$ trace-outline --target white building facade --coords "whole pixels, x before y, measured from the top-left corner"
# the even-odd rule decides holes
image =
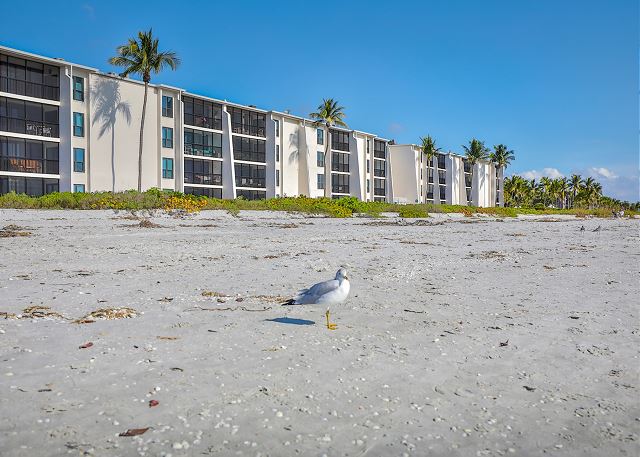
[[[436,183],[428,183],[424,162],[413,146],[390,145],[388,140],[369,133],[337,127],[318,126],[311,120],[286,113],[246,106],[193,94],[179,88],[154,84],[149,85],[144,127],[142,165],[137,167],[144,91],[144,83],[92,68],[0,46],[0,194],[15,192],[37,196],[56,191],[71,192],[121,191],[137,188],[140,168],[142,190],[156,188],[212,197],[257,199],[300,195],[335,198],[353,196],[364,201],[466,203],[461,157],[451,155],[444,159],[447,166],[435,170]],[[496,172],[491,164],[480,164],[473,178],[472,199],[480,206],[492,206],[502,199],[496,185]]]

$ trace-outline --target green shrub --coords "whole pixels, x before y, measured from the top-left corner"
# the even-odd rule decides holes
[[[424,207],[424,205],[402,205],[398,210],[399,217],[404,218],[425,218],[429,216],[428,213]]]

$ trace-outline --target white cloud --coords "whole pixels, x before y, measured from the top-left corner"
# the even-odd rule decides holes
[[[614,172],[606,168],[602,167],[591,167],[588,171],[588,175],[594,178],[617,179],[618,177]]]
[[[565,176],[558,169],[554,168],[545,168],[541,171],[533,170],[526,171],[518,174],[528,180],[534,179],[538,180],[543,177],[547,177],[553,179]]]

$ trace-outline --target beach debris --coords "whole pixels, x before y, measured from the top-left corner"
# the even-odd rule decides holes
[[[419,314],[426,313],[426,311],[418,311],[409,309],[405,309],[402,311],[410,313],[415,313]]]
[[[568,317],[571,319],[575,319],[576,320],[581,318],[578,316],[572,316],[574,315]]]
[[[266,311],[272,309],[271,305],[268,307],[264,307],[261,309],[250,309],[243,306],[239,306],[234,308],[230,307],[220,308],[205,308],[196,306],[196,307],[188,309],[191,310],[216,311],[236,311],[241,310],[239,311],[256,312],[261,312]]]
[[[239,297],[234,300],[237,302],[243,302],[244,300],[244,298],[240,297]]]
[[[164,297],[162,298],[157,300],[157,301],[162,302],[170,302],[174,300],[174,298],[172,297]]]
[[[600,224],[598,227],[593,230],[593,232],[598,232],[602,230],[602,226]]]
[[[177,371],[181,372],[185,371],[181,368],[177,367],[173,367],[169,369],[172,371]]]
[[[160,340],[178,340],[179,338],[180,337],[172,336],[157,336],[156,338]]]
[[[149,401],[149,408],[154,407],[159,405],[159,401],[158,401],[154,399],[153,399]]]
[[[499,342],[499,346],[501,347],[505,347],[508,346],[509,340],[504,341],[506,342]]]
[[[525,385],[524,384],[523,388],[528,391],[532,392],[536,390],[536,387],[533,387]]]
[[[208,291],[206,290],[202,292],[201,295],[205,297],[228,297],[227,295],[219,292],[213,291]]]
[[[73,322],[80,324],[89,323],[93,323],[96,319],[111,320],[137,317],[139,313],[135,310],[131,308],[125,307],[119,307],[117,308],[102,308],[94,311]]]
[[[148,431],[150,427],[149,427],[144,428],[128,429],[124,432],[122,432],[118,435],[124,437],[136,436],[141,435]]]
[[[27,228],[12,224],[9,224],[0,229],[0,238],[19,237],[27,237],[32,235],[32,232],[28,231]]]
[[[486,251],[479,253],[471,253],[466,257],[472,258],[476,258],[485,260],[494,259],[499,260],[503,260],[506,258],[506,254],[493,250],[489,250],[491,251]]]
[[[79,349],[84,349],[89,348],[93,346],[93,344],[92,342],[89,342],[85,343],[80,346],[79,345]]]
[[[581,232],[584,232],[585,230],[585,228],[583,224],[580,229]]]
[[[549,265],[543,265],[544,269],[549,270],[553,270],[557,268]]]
[[[139,222],[138,226],[142,228],[157,228],[162,227],[161,225],[153,222],[149,219],[144,219]]]

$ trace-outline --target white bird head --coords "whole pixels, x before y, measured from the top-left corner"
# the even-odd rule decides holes
[[[335,279],[339,281],[346,280],[348,280],[347,270],[345,268],[341,268],[337,271]]]

